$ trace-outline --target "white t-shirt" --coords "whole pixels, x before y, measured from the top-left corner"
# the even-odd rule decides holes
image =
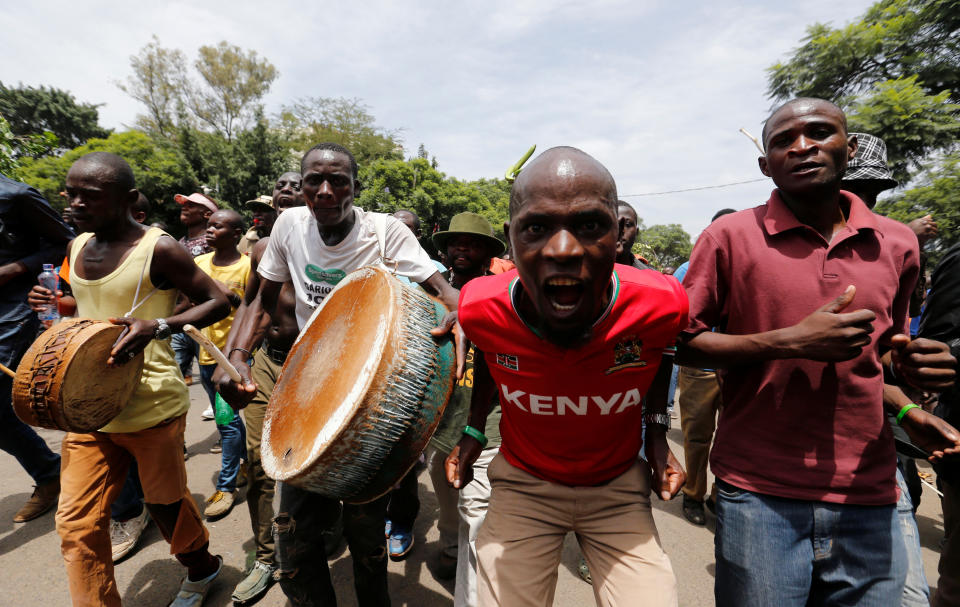
[[[349,234],[338,245],[330,246],[324,244],[319,234],[317,222],[308,208],[298,207],[287,210],[279,216],[272,230],[269,242],[258,267],[258,273],[266,279],[277,282],[292,281],[296,292],[296,313],[298,324],[302,329],[314,310],[346,274],[368,265],[381,266],[379,245],[373,221],[374,213],[354,207],[356,221]],[[386,215],[385,256],[397,262],[396,273],[418,283],[425,281],[437,271],[432,261],[408,228],[398,220]]]

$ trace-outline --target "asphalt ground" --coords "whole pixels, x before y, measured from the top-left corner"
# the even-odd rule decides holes
[[[4,479],[0,493],[0,606],[50,607],[71,605],[52,512],[25,524],[13,524],[12,517],[32,492],[32,481],[12,456],[0,452],[0,478]],[[713,551],[714,518],[708,514],[707,527],[695,527],[682,516],[680,497],[666,503],[654,498],[654,516],[663,546],[671,559],[678,582],[680,606],[713,606],[714,555]],[[427,607],[452,605],[453,582],[436,579],[434,573],[438,547],[437,506],[429,478],[424,470],[419,476],[421,508],[414,530],[415,546],[405,561],[389,563],[389,585],[394,606]],[[116,565],[115,574],[125,606],[166,607],[175,595],[184,571],[171,555],[155,524],[149,525],[133,554]],[[231,606],[230,595],[252,561],[254,547],[244,492],[241,488],[237,504],[226,517],[208,524],[212,551],[224,557],[224,570],[204,604],[209,607]],[[219,437],[213,421],[201,421],[201,412],[207,404],[201,385],[190,387],[191,403],[186,434],[188,483],[199,505],[213,492],[221,456],[208,453]],[[926,486],[917,516],[926,574],[930,586],[936,587],[939,544],[943,534],[943,520],[938,496]],[[554,604],[558,606],[594,605],[592,589],[576,574],[580,552],[572,533],[565,541]],[[356,606],[352,582],[352,564],[344,543],[329,562],[340,606]],[[265,607],[289,605],[277,584],[256,604]],[[674,453],[682,460],[682,436],[676,427],[667,435]],[[40,429],[41,436],[59,453],[62,432]],[[930,472],[930,467],[923,463],[920,469]]]

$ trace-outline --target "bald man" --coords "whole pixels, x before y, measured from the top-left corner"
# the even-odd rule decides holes
[[[482,432],[493,396],[498,393],[502,409],[500,453],[487,468],[492,490],[487,518],[477,538],[479,601],[481,605],[552,606],[563,540],[573,530],[592,572],[597,605],[677,605],[676,584],[669,559],[662,549],[651,512],[650,489],[663,499],[671,499],[682,486],[685,475],[666,444],[666,397],[671,367],[661,361],[672,354],[676,334],[687,325],[687,298],[678,282],[655,271],[615,264],[619,236],[616,186],[607,168],[580,150],[561,146],[544,152],[522,172],[511,190],[510,221],[503,226],[515,255],[516,271],[472,280],[463,289],[458,312],[463,330],[475,346],[475,381],[468,427],[447,462],[448,481],[460,488],[472,480],[472,467],[487,440]],[[644,443],[649,462],[636,457]]]
[[[908,303],[919,269],[917,240],[908,227],[872,213],[860,199],[840,189],[841,179],[857,148],[856,138],[848,136],[844,112],[828,101],[804,98],[791,101],[772,112],[763,130],[765,155],[759,158],[760,170],[778,186],[766,204],[718,218],[696,242],[683,284],[691,298],[690,326],[681,336],[679,357],[682,364],[721,369],[722,409],[709,462],[718,487],[715,592],[717,606],[897,605],[904,586],[905,558],[895,506],[897,500],[894,442],[884,414],[885,408],[932,453],[956,442],[921,409],[901,404],[884,386],[884,367],[892,363],[896,376],[919,388],[935,388],[914,357],[921,349],[929,370],[954,363],[943,345],[928,346],[904,335]]]
[[[175,361],[169,337],[188,323],[202,328],[225,316],[230,306],[213,281],[199,270],[186,250],[162,231],[135,222],[129,210],[139,197],[131,167],[115,154],[96,152],[83,156],[72,165],[66,176],[66,193],[81,234],[67,245],[72,288],[78,316],[112,322],[125,328],[105,363],[125,365],[143,351],[143,370],[137,388],[120,414],[97,432],[67,432],[62,443],[61,493],[56,519],[73,605],[119,607],[122,601],[114,576],[108,523],[111,503],[120,491],[131,462],[137,460],[146,506],[174,555],[187,571],[171,607],[198,607],[221,571],[222,559],[209,553],[209,538],[188,485],[182,450],[189,396]],[[34,286],[28,300],[34,309],[52,301],[53,293],[42,287]],[[173,313],[178,290],[196,304],[179,314]]]

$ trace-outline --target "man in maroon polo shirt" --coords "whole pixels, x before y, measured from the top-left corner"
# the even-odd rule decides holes
[[[943,349],[893,338],[904,331],[908,303],[919,269],[917,240],[908,227],[872,213],[857,197],[840,190],[840,180],[857,147],[856,137],[848,137],[845,116],[834,104],[818,99],[796,99],[773,111],[762,132],[766,154],[758,160],[762,171],[778,186],[766,204],[720,218],[705,230],[695,246],[684,283],[690,298],[690,326],[680,339],[681,363],[722,368],[722,409],[710,462],[718,483],[715,593],[717,605],[887,605],[896,603],[904,585],[905,557],[897,523],[894,444],[884,417],[883,361],[895,341],[901,355],[893,360],[898,375],[915,378],[920,357],[937,366],[945,363]],[[930,448],[956,447],[957,439],[912,410],[901,419],[906,431],[923,435]]]

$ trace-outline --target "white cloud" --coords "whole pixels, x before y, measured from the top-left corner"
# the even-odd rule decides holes
[[[61,1],[6,3],[0,9],[5,35],[3,82],[64,87],[84,101],[103,103],[101,121],[112,128],[131,123],[141,108],[114,86],[129,74],[129,59],[156,34],[164,46],[182,49],[192,61],[199,46],[224,40],[256,51],[275,64],[281,74],[266,99],[268,112],[300,96],[361,97],[384,127],[399,128],[410,151],[422,142],[447,173],[464,179],[499,176],[534,142],[540,150],[559,144],[578,145],[608,165],[622,194],[637,194],[759,178],[754,145],[736,130],[743,126],[757,134],[769,108],[764,69],[797,46],[806,26],[816,21],[845,22],[866,10],[871,0],[811,0],[801,5],[742,0],[721,3],[642,0],[514,0],[497,0],[480,4],[428,2],[251,2],[75,2]],[[744,208],[765,201],[772,185],[762,182],[729,188],[631,199],[646,223],[680,223],[695,236],[719,207]]]

